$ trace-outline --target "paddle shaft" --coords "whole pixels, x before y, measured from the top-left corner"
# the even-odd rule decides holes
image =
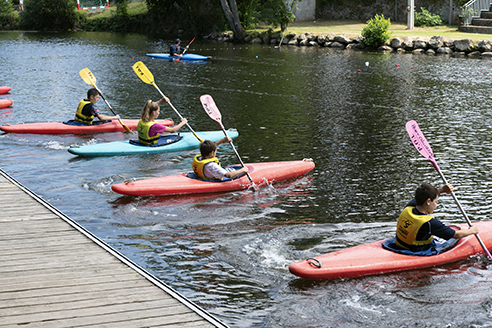
[[[452,196],[460,211],[470,228],[472,225],[472,223],[455,194],[452,190],[451,192],[451,196]],[[492,259],[492,256],[489,251],[486,247],[478,234],[475,234],[476,237],[482,248],[489,259]],[[445,184],[449,184],[448,183],[445,177],[440,169],[436,170],[439,174],[444,183]]]
[[[183,56],[188,49],[191,44],[195,39],[195,36],[189,43],[183,52],[184,53],[182,54]]]
[[[196,133],[188,123],[186,123],[186,125],[189,129],[199,141],[201,144],[203,141]],[[174,107],[170,101],[168,103],[175,112],[180,118],[181,119],[183,119],[182,115],[178,112],[178,110]],[[162,97],[166,97],[154,82],[152,82],[152,84],[158,91],[161,95]]]
[[[418,122],[412,121],[407,122],[406,127],[407,133],[408,133],[413,144],[422,156],[430,160],[433,166],[439,174],[445,185],[448,183],[442,172],[439,167],[436,161],[430,145],[421,131],[417,123]],[[461,205],[454,192],[451,190],[451,194],[460,211],[470,227],[473,226],[465,211]],[[474,234],[489,259],[492,259],[492,256],[489,251],[485,246],[478,234]]]
[[[233,143],[232,140],[228,142],[231,146],[234,152],[242,167],[246,167],[245,166],[242,160]],[[219,121],[220,126],[227,139],[229,139],[229,137],[222,123]],[[252,185],[253,184],[254,186],[254,183],[248,171],[246,174]]]
[[[110,104],[109,103],[105,98],[102,93],[96,86],[94,83],[93,85],[99,92],[101,97],[109,108],[113,114],[114,115],[116,116],[117,115]],[[135,132],[131,130],[118,118],[119,123],[121,124],[126,131],[131,133],[134,134]]]

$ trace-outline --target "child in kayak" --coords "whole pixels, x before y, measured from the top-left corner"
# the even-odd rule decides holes
[[[78,105],[74,120],[67,123],[77,125],[88,125],[106,123],[112,120],[116,120],[120,118],[119,115],[111,116],[100,114],[98,110],[95,105],[98,101],[100,97],[99,91],[95,88],[90,88],[87,93],[87,98],[80,101]],[[101,122],[93,121],[94,117],[97,117]]]
[[[197,178],[207,180],[225,180],[223,178],[232,179],[249,171],[246,166],[237,170],[233,167],[229,167],[225,169],[221,167],[219,161],[216,156],[217,149],[219,145],[225,142],[230,142],[233,140],[229,137],[225,137],[216,142],[209,140],[203,141],[200,145],[200,154],[195,156],[192,164],[194,172]]]
[[[167,127],[156,122],[155,119],[157,119],[160,113],[160,104],[164,102],[167,103],[170,99],[164,96],[164,97],[157,101],[156,103],[151,100],[147,100],[142,110],[141,114],[141,118],[138,123],[137,128],[138,135],[139,139],[139,143],[146,145],[155,145],[159,140],[159,138],[164,132],[169,133],[173,133],[177,131],[184,125],[188,122],[186,118],[182,118],[180,123],[172,127]]]
[[[181,51],[186,51],[184,50],[188,49],[188,45],[186,48],[181,47],[180,44],[181,41],[178,37],[175,41],[175,44],[170,47],[170,56],[177,56],[181,57]]]
[[[431,215],[437,207],[437,202],[441,193],[446,193],[450,194],[455,188],[450,184],[445,185],[439,189],[427,183],[423,183],[417,188],[414,199],[408,203],[400,215],[397,224],[397,228],[396,237],[384,242],[382,247],[401,253],[412,255],[426,256],[438,254],[449,249],[455,245],[459,239],[474,234],[478,234],[478,227],[472,226],[465,230],[455,230],[440,221]],[[436,243],[433,237],[434,235],[447,241],[440,243]]]

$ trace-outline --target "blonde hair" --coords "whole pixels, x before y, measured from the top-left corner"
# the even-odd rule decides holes
[[[151,100],[147,100],[141,112],[141,118],[146,122],[150,122],[151,120],[151,114],[160,108],[159,105]]]

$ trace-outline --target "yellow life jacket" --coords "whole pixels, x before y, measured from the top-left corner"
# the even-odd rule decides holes
[[[417,234],[422,225],[426,223],[434,217],[430,215],[415,215],[412,210],[416,207],[408,206],[402,212],[399,217],[397,224],[397,229],[395,241],[397,245],[405,249],[409,249],[413,246],[421,246],[426,245],[431,243],[433,239],[432,234],[427,240],[416,240]]]
[[[83,109],[86,105],[92,103],[88,100],[86,99],[84,99],[79,102],[75,116],[74,120],[80,122],[92,125],[94,117],[93,115],[89,116],[87,116],[82,113]]]
[[[193,169],[194,172],[197,177],[198,178],[208,180],[219,180],[215,178],[209,178],[204,175],[204,169],[205,165],[211,162],[215,162],[216,163],[220,166],[220,164],[219,160],[215,157],[207,159],[202,159],[202,156],[199,154],[194,157],[192,165]]]
[[[157,143],[160,135],[158,132],[155,136],[151,137],[149,135],[150,128],[157,122],[153,121],[151,122],[147,122],[142,119],[140,119],[138,123],[137,130],[138,134],[139,142],[146,145],[153,145]]]

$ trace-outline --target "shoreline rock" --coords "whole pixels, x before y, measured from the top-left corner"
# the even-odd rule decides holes
[[[263,44],[293,46],[324,47],[329,47],[338,49],[357,50],[362,50],[419,54],[465,56],[476,58],[486,58],[488,59],[492,57],[492,41],[487,38],[475,44],[471,39],[445,40],[443,36],[434,36],[429,39],[418,37],[419,38],[408,37],[404,38],[398,37],[391,38],[386,44],[376,49],[366,47],[361,42],[361,35],[354,38],[349,37],[345,35],[317,35],[309,33],[297,34],[291,33],[282,38],[279,34],[275,34],[264,36],[247,36],[242,42],[252,44]],[[224,32],[222,33],[213,33],[204,37],[205,39],[216,40],[222,42],[235,42],[233,32]]]

